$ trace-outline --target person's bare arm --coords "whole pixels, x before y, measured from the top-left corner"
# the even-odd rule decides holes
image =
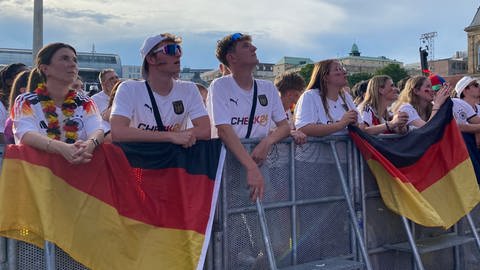
[[[165,131],[154,131],[143,130],[135,128],[129,126],[130,124],[130,119],[126,117],[118,115],[112,115],[110,119],[111,127],[112,140],[119,142],[169,142],[181,145],[185,147],[189,147],[195,143],[195,138],[194,134],[190,131],[173,132]]]
[[[218,130],[218,135],[230,152],[232,152],[238,160],[246,170],[247,174],[247,184],[250,189],[250,197],[254,202],[257,198],[262,199],[264,191],[264,178],[259,169],[256,163],[249,154],[244,147],[231,126],[227,124],[223,124],[216,126]]]

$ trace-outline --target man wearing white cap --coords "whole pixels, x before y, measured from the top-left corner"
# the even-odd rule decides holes
[[[137,81],[130,80],[122,83],[119,87],[114,101],[110,120],[112,137],[113,141],[169,142],[187,147],[192,146],[198,140],[210,139],[210,121],[195,83],[177,80],[176,79],[180,70],[180,59],[182,54],[180,37],[167,33],[149,37],[145,40],[140,50],[142,58],[142,75],[145,80]],[[193,127],[187,128],[188,119],[192,121]]]

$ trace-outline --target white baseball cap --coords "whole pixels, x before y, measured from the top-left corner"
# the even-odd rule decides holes
[[[461,94],[464,90],[471,82],[476,81],[475,79],[469,76],[464,76],[463,78],[458,81],[455,87],[455,91],[457,92],[457,95],[460,99]]]
[[[168,38],[166,35],[160,34],[159,35],[151,36],[146,38],[143,43],[140,49],[140,51],[142,58],[142,66],[141,73],[143,78],[147,80],[147,74],[145,68],[145,59],[148,54],[155,46],[164,40]]]

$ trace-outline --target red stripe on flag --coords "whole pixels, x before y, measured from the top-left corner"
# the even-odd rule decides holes
[[[454,168],[467,159],[469,159],[469,155],[457,125],[453,119],[445,128],[444,136],[441,140],[431,146],[415,164],[398,169],[411,181],[415,188],[421,192],[426,189],[446,175]]]
[[[53,174],[61,178],[73,187],[90,195],[112,206],[123,216],[155,226],[175,229],[192,230],[204,234],[209,217],[211,204],[211,198],[215,182],[210,180],[206,175],[190,175],[182,168],[151,170],[131,168],[121,149],[113,145],[106,144],[96,150],[92,161],[88,164],[72,165],[59,155],[47,154],[30,147],[20,146],[11,146],[6,150],[5,159],[20,159],[36,165],[50,168]]]
[[[453,120],[446,125],[444,135],[441,140],[436,143],[431,145],[421,158],[412,165],[406,167],[396,168],[391,162],[364,139],[354,132],[350,132],[350,135],[366,160],[371,159],[377,160],[393,178],[396,178],[403,182],[411,184],[420,192],[426,189],[446,175],[453,169],[465,160],[469,158],[469,155],[460,132],[456,124]],[[431,166],[435,163],[435,167]]]

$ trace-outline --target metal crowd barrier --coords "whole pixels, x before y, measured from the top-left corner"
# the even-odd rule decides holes
[[[389,245],[408,241],[401,218],[387,209],[381,200],[376,182],[357,150],[348,137],[338,137],[310,138],[307,144],[297,147],[289,138],[274,146],[261,169],[266,179],[266,190],[264,200],[258,204],[250,201],[243,168],[231,154],[227,153],[224,169],[221,192],[217,206],[210,245],[204,270],[245,269],[335,269],[367,269],[370,263],[372,269],[417,269],[412,253],[389,249]],[[0,239],[0,269],[21,270],[65,269],[82,270],[86,268],[72,259],[65,252],[48,242],[44,250],[26,243],[10,239]],[[480,255],[474,241],[459,247],[449,247],[422,254],[424,269],[479,269]],[[453,234],[473,234],[463,219],[452,229],[446,232],[442,229],[410,225],[415,239]],[[330,263],[338,260],[348,260],[359,263],[342,268],[330,268]],[[254,149],[259,140],[250,139],[242,141],[248,150]],[[480,224],[480,210],[478,206],[471,214],[474,224]],[[345,197],[338,169],[343,173],[349,199]],[[358,239],[362,240],[368,254],[368,262],[363,258],[361,244]],[[303,265],[320,260],[328,262],[302,268]],[[337,151],[337,160],[331,149],[332,143]],[[357,237],[357,230],[362,237]]]

